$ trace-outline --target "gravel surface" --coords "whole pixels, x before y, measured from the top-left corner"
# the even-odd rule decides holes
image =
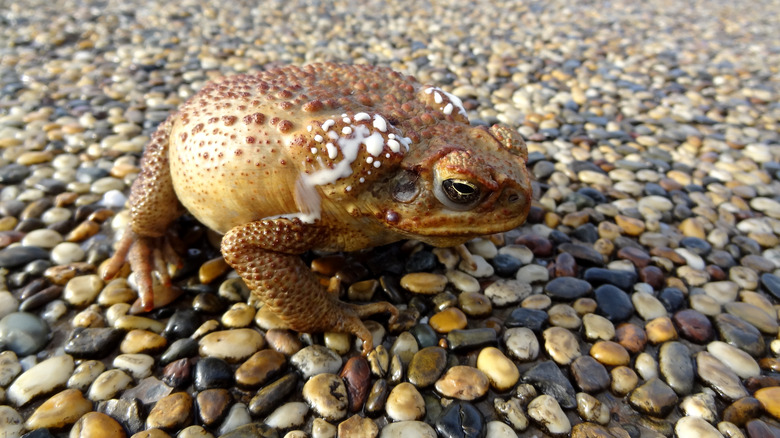
[[[780,288],[780,7],[779,1],[508,1],[234,1],[215,6],[201,0],[175,2],[0,0],[0,373],[0,436],[275,437],[517,436],[636,437],[763,437],[780,435],[780,339],[777,334]],[[134,281],[122,279],[104,283],[98,274],[128,216],[125,203],[144,146],[157,125],[212,77],[322,61],[390,66],[460,97],[473,124],[507,123],[526,139],[536,199],[526,226],[467,244],[478,269],[461,264],[459,252],[408,241],[360,254],[304,256],[317,272],[341,276],[346,300],[369,298],[396,302],[409,324],[391,328],[380,315],[369,327],[382,344],[367,360],[360,359],[354,340],[339,334],[301,335],[278,327],[272,315],[245,304],[249,291],[219,258],[217,237],[186,216],[177,224],[188,249],[174,288],[162,292],[172,303],[149,314],[133,314]]]

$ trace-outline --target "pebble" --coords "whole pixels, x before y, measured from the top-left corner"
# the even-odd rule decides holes
[[[187,392],[177,392],[164,397],[157,401],[150,411],[146,421],[146,429],[150,428],[171,429],[175,430],[180,429],[190,424],[192,420],[192,412],[193,399]]]
[[[589,356],[581,356],[571,363],[571,373],[577,385],[582,391],[590,393],[596,393],[608,387],[610,383],[610,378],[609,374],[604,366],[593,358]]]
[[[167,340],[162,336],[146,330],[135,329],[128,332],[125,336],[120,345],[120,352],[127,354],[143,353],[150,354],[155,354],[164,350],[167,345]]]
[[[265,346],[265,340],[262,334],[254,329],[245,328],[211,332],[199,340],[199,352],[201,356],[219,358],[233,363],[241,361],[247,358]]]
[[[544,287],[544,292],[553,298],[563,300],[573,300],[590,294],[592,290],[590,283],[584,280],[572,277],[557,277],[547,283]]]
[[[111,437],[122,438],[126,437],[125,432],[120,424],[116,420],[105,414],[97,412],[89,412],[81,417],[74,425],[70,432],[70,438],[90,438]]]
[[[611,381],[611,390],[616,394],[624,396],[636,388],[639,382],[639,379],[637,375],[632,369],[625,366],[619,366],[614,368],[610,371]]]
[[[338,425],[338,436],[354,438],[375,438],[379,432],[378,426],[370,418],[364,418],[359,415],[354,415]]]
[[[548,395],[541,395],[529,403],[527,410],[528,416],[549,433],[554,435],[567,434],[571,431],[571,423],[556,400],[552,397]]]
[[[659,366],[660,374],[668,385],[680,396],[689,395],[692,391],[695,377],[693,365],[690,359],[691,355],[690,350],[682,343],[673,341],[664,343],[659,350]]]
[[[448,333],[454,330],[458,330],[466,328],[468,322],[468,318],[459,308],[451,307],[437,313],[430,318],[429,323],[434,330],[440,333]]]
[[[448,282],[448,278],[443,275],[420,272],[408,274],[401,278],[401,285],[403,288],[415,293],[428,294],[435,294],[443,291]]]
[[[554,397],[561,406],[565,409],[569,409],[576,406],[575,391],[568,378],[564,376],[560,369],[553,361],[548,360],[538,363],[525,372],[522,377],[522,381],[533,385],[542,393]]]
[[[437,433],[431,426],[421,421],[399,421],[394,423],[389,424],[382,429],[379,438],[404,438],[412,436],[422,438],[437,438]]]
[[[709,422],[716,422],[716,408],[714,396],[711,392],[702,392],[696,394],[690,395],[684,398],[680,405],[681,410],[688,416],[701,418]]]
[[[60,387],[64,387],[75,367],[73,358],[69,355],[58,355],[45,360],[35,365],[20,375],[7,389],[6,394],[6,398],[16,406],[23,406],[36,397],[50,393]]]
[[[762,405],[765,411],[776,419],[780,419],[780,387],[776,386],[763,388],[756,391],[753,395]]]
[[[24,356],[38,352],[44,347],[49,340],[50,332],[49,325],[41,318],[35,314],[24,312],[14,312],[6,315],[0,319],[0,348],[7,349],[21,356]]]
[[[87,399],[97,402],[112,399],[118,392],[128,388],[134,379],[121,370],[113,369],[104,372],[97,377],[89,388],[87,395]]]
[[[593,313],[589,313],[582,316],[582,321],[584,330],[583,332],[586,338],[592,341],[600,339],[603,340],[612,340],[615,336],[615,327],[610,321],[602,316]]]
[[[214,389],[208,389],[200,391],[196,396],[196,402],[198,410],[198,414],[200,419],[205,425],[209,426],[221,421],[227,414],[232,398],[226,389],[218,388]]]
[[[477,369],[486,375],[490,383],[490,385],[495,391],[502,392],[510,390],[517,382],[520,376],[519,372],[515,364],[498,349],[494,347],[488,347],[481,350],[477,358]]]
[[[677,396],[671,388],[660,380],[656,378],[645,383],[634,390],[629,397],[629,403],[637,410],[653,417],[665,417],[674,407],[678,400]]]
[[[595,422],[599,424],[608,424],[610,415],[607,406],[602,403],[595,397],[589,394],[583,392],[577,393],[577,410],[582,419],[586,421]]]
[[[468,403],[460,401],[456,401],[447,406],[435,423],[436,429],[440,436],[447,438],[477,438],[484,435],[485,423],[484,417],[477,408]]]
[[[445,274],[449,282],[457,289],[465,293],[476,293],[480,292],[481,288],[478,280],[472,276],[461,271],[455,270],[450,270]]]
[[[403,382],[393,388],[388,396],[385,408],[387,415],[395,421],[413,421],[422,419],[426,413],[425,402],[419,392],[411,383]]]
[[[692,342],[699,344],[703,344],[713,339],[715,332],[709,319],[704,314],[692,309],[685,309],[674,314],[672,319],[677,330],[682,337]]]
[[[445,370],[447,363],[447,353],[443,348],[436,346],[431,346],[422,349],[415,353],[408,365],[407,373],[409,382],[419,388],[424,388],[434,384],[439,378]]]
[[[81,391],[74,389],[66,389],[43,402],[29,417],[24,424],[28,430],[40,429],[44,428],[59,429],[74,423],[87,413],[92,410],[92,403],[83,397]]]
[[[677,435],[681,437],[693,436],[704,438],[721,438],[723,435],[714,427],[706,421],[700,418],[694,417],[682,417],[676,422],[674,430]]]
[[[614,323],[627,320],[634,313],[634,308],[630,298],[626,293],[612,285],[606,284],[599,287],[594,291],[599,313]]]
[[[723,307],[726,312],[736,316],[756,327],[763,333],[770,335],[777,335],[778,329],[778,325],[776,316],[770,316],[762,309],[754,305],[743,302],[731,302],[725,304]]]
[[[486,394],[489,388],[489,382],[488,377],[481,370],[469,366],[457,365],[448,369],[440,379],[435,382],[435,388],[441,395],[445,397],[468,401],[474,400],[480,398]]]
[[[631,323],[621,323],[615,331],[615,340],[627,350],[632,353],[637,353],[643,351],[646,345],[648,339],[647,334],[641,327]]]
[[[723,411],[723,421],[727,421],[740,426],[744,426],[749,421],[762,415],[764,411],[764,408],[761,402],[757,399],[753,397],[744,397],[734,402]]]
[[[534,361],[538,356],[540,348],[538,340],[533,331],[525,327],[507,328],[503,336],[503,340],[506,347],[511,356],[522,362]]]
[[[707,351],[729,368],[742,379],[746,379],[750,377],[759,376],[761,372],[759,365],[749,354],[733,346],[721,341],[713,341],[707,345]]]
[[[748,395],[738,376],[713,355],[705,351],[700,351],[695,357],[697,366],[696,371],[698,377],[716,392],[728,400],[736,400]]]
[[[255,353],[239,366],[235,372],[235,379],[237,384],[246,388],[256,388],[261,386],[280,374],[286,364],[286,359],[283,354],[271,349],[265,349]]]
[[[103,286],[103,281],[96,275],[84,275],[75,277],[68,281],[63,291],[63,298],[70,304],[76,307],[84,307],[94,302]]]
[[[17,437],[21,436],[25,429],[24,426],[24,422],[20,414],[12,408],[8,406],[0,406],[0,431],[7,437]]]
[[[234,380],[233,370],[227,362],[219,358],[213,357],[207,357],[199,360],[196,364],[194,370],[193,378],[196,389],[201,390],[213,388],[223,388],[228,387],[233,384]]]
[[[716,328],[720,336],[723,341],[740,349],[755,357],[761,356],[764,352],[766,348],[765,342],[760,332],[753,326],[738,317],[728,314],[720,314],[715,317],[715,322]]]
[[[571,331],[560,327],[551,327],[544,331],[543,336],[545,341],[544,346],[547,353],[555,362],[561,365],[568,365],[575,359],[581,355],[578,339]]]

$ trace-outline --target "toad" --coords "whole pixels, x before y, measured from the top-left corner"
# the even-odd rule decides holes
[[[133,184],[129,199],[131,220],[103,274],[107,280],[116,276],[127,259],[134,272],[144,310],[154,308],[153,275],[156,271],[163,283],[170,284],[166,263],[177,260],[165,230],[185,209],[202,223],[223,235],[221,251],[226,262],[235,269],[253,293],[294,330],[302,332],[332,331],[355,334],[362,342],[363,355],[372,350],[372,336],[360,318],[387,311],[393,321],[399,312],[386,301],[358,305],[343,302],[325,289],[299,256],[309,250],[352,251],[412,238],[438,247],[459,245],[475,237],[510,230],[524,223],[530,207],[531,186],[526,168],[527,150],[518,133],[504,126],[470,126],[462,101],[452,94],[386,68],[361,65],[315,64],[303,67],[288,66],[251,75],[230,76],[209,83],[163,123],[151,137],[141,160],[141,172]]]

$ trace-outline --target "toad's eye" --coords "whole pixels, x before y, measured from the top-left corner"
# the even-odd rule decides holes
[[[435,194],[438,200],[448,207],[454,210],[467,210],[472,208],[481,198],[481,192],[480,188],[477,184],[461,179],[452,178],[442,181],[440,185],[436,187]]]

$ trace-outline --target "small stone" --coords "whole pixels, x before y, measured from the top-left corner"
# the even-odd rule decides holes
[[[524,283],[514,280],[499,279],[485,289],[485,295],[491,300],[493,304],[499,307],[517,303],[529,296],[532,292],[532,288],[530,284]]]
[[[611,390],[618,395],[623,396],[635,389],[639,381],[638,375],[630,368],[625,366],[619,366],[614,368],[610,371],[611,381],[612,379]]]
[[[245,328],[243,329],[238,329],[219,331],[210,333],[203,337],[199,342],[199,351],[201,356],[221,358],[230,362],[238,362],[247,358],[259,350],[266,344],[262,334],[254,329]]]
[[[723,421],[727,421],[735,424],[739,426],[743,426],[752,419],[760,417],[764,413],[764,408],[762,404],[758,399],[751,397],[744,397],[729,405],[723,412]]]
[[[229,436],[230,433],[248,424],[252,423],[251,417],[244,403],[235,403],[229,410],[227,415],[218,430],[219,436]]]
[[[385,408],[387,415],[395,421],[407,421],[418,420],[424,417],[425,413],[425,404],[423,399],[419,392],[412,384],[404,382],[394,387],[389,394]]]
[[[138,353],[155,354],[164,350],[167,344],[167,340],[160,335],[146,330],[141,330],[135,329],[127,333],[120,345],[120,350],[122,353],[133,354]]]
[[[430,318],[429,323],[433,329],[440,333],[447,333],[453,330],[457,330],[466,328],[468,320],[465,314],[458,308],[451,307],[437,313]]]
[[[610,340],[615,337],[615,327],[610,321],[602,316],[593,313],[589,313],[582,316],[582,321],[584,329],[584,335],[588,340],[592,341],[600,339],[603,340]]]
[[[554,397],[563,408],[568,409],[574,408],[576,404],[575,392],[568,378],[564,376],[557,364],[549,360],[537,364],[523,374],[522,381],[533,385],[542,393]]]
[[[724,304],[724,310],[730,314],[734,315],[749,323],[757,328],[763,333],[774,336],[778,333],[778,325],[776,316],[770,316],[762,309],[749,303],[741,302],[732,302]]]
[[[649,321],[645,326],[645,330],[647,334],[647,339],[654,344],[660,344],[668,341],[677,339],[677,333],[670,318],[663,316]]]
[[[156,428],[172,430],[178,430],[190,424],[192,420],[192,409],[193,399],[187,392],[178,392],[159,399],[149,413],[146,422],[146,428]]]
[[[447,353],[443,348],[436,346],[424,348],[415,353],[409,364],[407,373],[409,382],[419,388],[424,388],[434,384],[439,378],[445,370],[447,363]]]
[[[491,315],[493,310],[491,302],[488,297],[480,293],[474,292],[463,292],[458,295],[458,307],[468,316],[476,318],[483,318]]]
[[[673,409],[677,402],[678,398],[674,391],[667,385],[658,379],[652,379],[634,390],[629,399],[630,404],[636,409],[643,413],[656,417],[664,417]]]
[[[104,372],[98,376],[89,388],[87,396],[91,401],[102,401],[114,398],[117,393],[129,387],[133,380],[131,377],[121,370],[113,369]]]
[[[92,403],[84,398],[80,390],[73,389],[67,389],[48,399],[35,410],[25,422],[25,427],[30,430],[45,428],[59,429],[74,423],[81,417],[92,410]]]
[[[327,373],[323,373],[312,377],[304,384],[303,391],[303,396],[318,414],[329,421],[338,421],[345,417],[347,413],[348,401],[347,391],[342,379],[338,375]]]
[[[571,372],[578,387],[583,391],[591,393],[597,393],[608,387],[610,383],[610,377],[605,367],[593,358],[589,356],[581,356],[574,361],[571,365]]]
[[[693,365],[690,359],[691,355],[690,350],[683,344],[679,342],[666,342],[661,347],[659,353],[659,368],[662,377],[677,394],[683,396],[691,393],[693,389],[694,379],[694,372]]]
[[[638,236],[645,231],[645,224],[642,220],[622,215],[616,215],[615,218],[616,223],[623,231],[626,235],[633,236]]]
[[[444,275],[421,272],[417,272],[415,273],[408,274],[401,278],[401,285],[403,288],[415,293],[428,294],[435,294],[443,291],[448,282],[448,278]]]
[[[539,353],[539,345],[537,337],[530,329],[524,327],[508,328],[504,333],[503,337],[504,343],[510,355],[522,362],[528,362],[536,359]]]
[[[24,356],[38,352],[47,344],[51,332],[47,323],[39,316],[31,313],[23,312],[15,312],[5,315],[0,321],[0,349],[5,349],[10,350],[20,356]]]
[[[502,392],[509,390],[516,384],[520,376],[516,365],[509,359],[498,349],[494,347],[488,347],[481,350],[477,359],[477,368],[485,374],[489,380],[492,388],[497,391]]]
[[[221,321],[224,326],[228,328],[241,328],[249,326],[253,321],[255,314],[255,308],[245,303],[235,303],[221,316]]]
[[[9,401],[17,406],[23,406],[35,397],[53,392],[58,388],[63,387],[68,380],[75,367],[73,358],[69,355],[61,355],[52,357],[41,362],[32,367],[19,376],[7,389],[6,396]]]
[[[305,422],[305,417],[308,412],[309,408],[304,402],[289,402],[275,409],[264,421],[265,424],[275,429],[290,429],[302,426]],[[355,418],[358,416],[354,416],[351,418]]]
[[[750,377],[759,376],[761,372],[759,365],[749,354],[733,346],[721,341],[715,341],[707,344],[707,351],[728,367],[741,378],[746,379]]]
[[[605,425],[610,421],[610,414],[608,408],[596,398],[589,394],[582,392],[576,395],[577,401],[577,411],[583,420],[597,423]]]
[[[24,422],[21,415],[14,409],[8,406],[0,406],[0,433],[9,438],[20,437],[23,433],[25,429],[23,424]]]
[[[571,424],[558,403],[554,398],[547,395],[541,395],[530,402],[527,409],[528,415],[541,427],[551,434],[555,435],[568,434],[571,430]]]
[[[566,329],[558,327],[551,327],[544,331],[543,336],[545,340],[545,349],[549,356],[556,362],[561,365],[569,365],[573,360],[581,355],[578,339],[572,332]]]
[[[241,386],[247,388],[256,388],[261,386],[278,376],[286,364],[286,358],[282,353],[269,349],[265,349],[255,353],[236,369],[235,376],[236,383]]]
[[[576,330],[580,328],[582,322],[577,313],[572,307],[566,304],[556,304],[549,308],[548,311],[549,320],[551,325],[572,330]]]
[[[470,404],[460,401],[456,401],[446,407],[436,422],[436,429],[442,437],[451,438],[459,437],[470,438],[477,438],[484,435],[485,422],[483,416],[477,408]]]
[[[435,384],[435,388],[439,393],[445,397],[469,401],[479,398],[485,395],[489,388],[489,381],[487,375],[478,369],[468,366],[457,365],[450,368],[445,373]]]
[[[105,414],[97,412],[89,412],[80,418],[72,428],[69,435],[70,438],[92,438],[111,437],[122,438],[126,437],[125,432],[120,424],[116,420]]]
[[[687,416],[679,419],[675,425],[675,432],[677,436],[682,437],[718,438],[722,438],[723,435],[714,427],[706,421],[700,418]]]
[[[714,423],[716,420],[716,409],[715,400],[713,394],[709,392],[701,392],[684,398],[680,405],[681,410],[688,416],[701,418],[709,422]]]
[[[754,394],[754,397],[760,401],[766,412],[773,416],[776,419],[780,419],[780,386],[774,386],[757,390]]]
[[[359,415],[355,415],[342,422],[338,426],[338,437],[361,438],[374,438],[379,434],[379,429],[375,422],[368,418],[364,418]]]
[[[210,426],[222,421],[227,414],[232,398],[228,390],[221,388],[216,388],[212,389],[206,389],[199,392],[196,397],[197,406],[197,410],[200,419],[206,426]]]
[[[624,292],[615,286],[606,284],[599,287],[595,290],[595,297],[598,304],[598,312],[614,323],[627,320],[634,312],[634,308],[628,295]]]
[[[759,330],[737,317],[729,314],[720,314],[715,317],[715,324],[721,339],[725,342],[742,350],[754,357],[759,357],[763,355],[766,348],[765,342]]]
[[[506,401],[500,398],[495,398],[493,402],[495,409],[505,421],[509,423],[514,430],[523,431],[528,427],[528,419],[525,414],[523,407],[523,403],[518,397],[514,397],[507,400]],[[536,397],[535,391],[531,399]]]
[[[686,309],[675,313],[673,317],[673,321],[682,337],[694,343],[702,344],[710,341],[714,336],[714,329],[711,323],[707,317],[698,311],[691,309]]]
[[[565,300],[571,300],[579,298],[589,294],[592,290],[591,285],[587,281],[572,277],[558,277],[546,283],[544,290],[546,294],[556,299]]]
[[[631,295],[631,299],[634,307],[642,318],[647,321],[667,315],[667,310],[661,302],[651,294],[644,292],[636,292]]]
[[[729,400],[735,400],[749,395],[740,381],[738,376],[714,356],[706,351],[701,351],[696,356],[696,362],[697,366],[696,371],[699,378],[719,394]]]
[[[437,438],[437,434],[433,428],[427,424],[421,421],[400,421],[389,424],[382,428],[379,438],[405,438],[409,437],[430,438]]]
[[[545,311],[525,308],[518,308],[513,310],[505,321],[505,325],[508,327],[526,327],[536,332],[540,331],[544,324],[549,317]]]
[[[618,327],[615,333],[616,341],[627,350],[632,353],[638,353],[644,350],[648,339],[645,330],[635,324],[629,323],[621,323]]]
[[[63,297],[67,302],[76,307],[84,307],[94,302],[103,286],[103,282],[98,275],[82,275],[71,279],[66,285],[63,291]]]
[[[516,280],[523,284],[546,283],[549,279],[550,275],[548,270],[543,266],[536,264],[529,264],[531,265],[526,265],[518,269],[516,275]]]
[[[214,357],[207,357],[199,360],[195,365],[193,381],[197,390],[202,390],[212,388],[225,388],[231,386],[234,380],[233,372],[229,364],[224,360]]]

